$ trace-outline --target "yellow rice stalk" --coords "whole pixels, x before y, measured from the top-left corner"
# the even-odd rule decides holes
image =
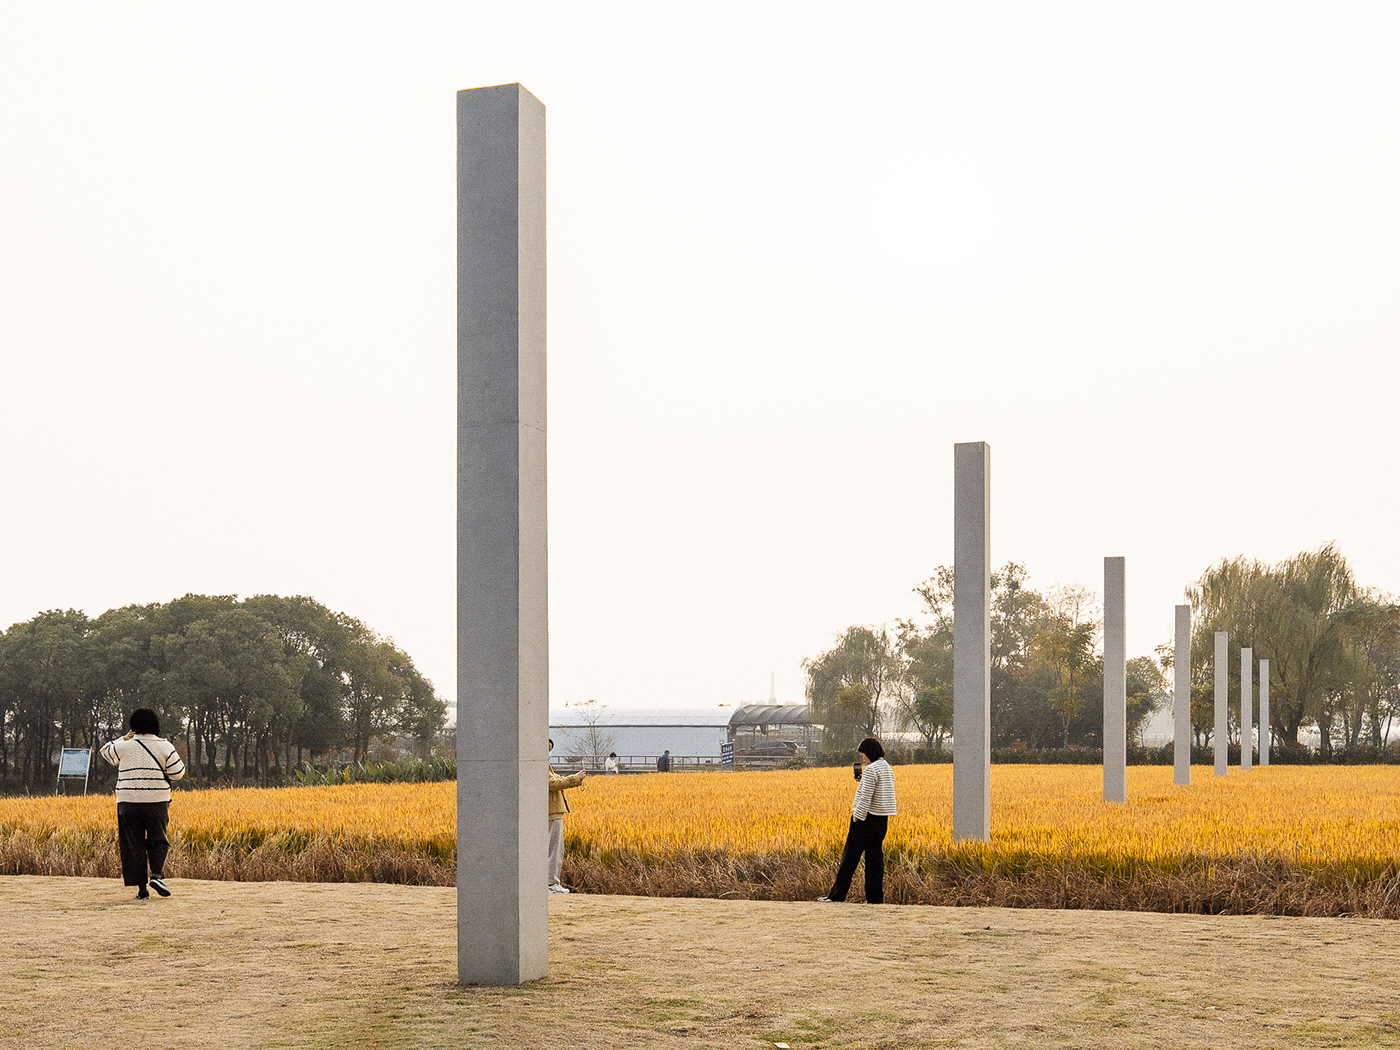
[[[952,767],[941,765],[895,767],[900,815],[891,821],[886,847],[890,865],[912,875],[949,870],[1013,880],[1071,868],[1097,880],[1116,883],[1150,876],[1168,878],[1218,863],[1260,858],[1341,883],[1368,884],[1394,877],[1400,814],[1400,767],[1272,767],[1216,778],[1209,767],[1194,768],[1192,787],[1175,788],[1170,767],[1131,767],[1126,804],[1104,803],[1099,766],[993,766],[993,831],[991,843],[951,840]],[[839,856],[855,785],[848,768],[793,771],[590,777],[583,789],[569,792],[573,812],[565,821],[569,854],[589,862],[658,866],[680,856],[795,857],[820,866]],[[393,850],[450,869],[455,863],[455,783],[180,791],[171,806],[171,841],[183,855],[292,856],[327,845],[364,854]],[[111,797],[0,799],[0,846],[22,840],[28,849],[83,852],[112,847],[116,808]]]

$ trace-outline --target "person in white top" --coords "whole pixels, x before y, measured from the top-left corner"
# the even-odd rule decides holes
[[[859,783],[853,804],[852,816],[842,857],[835,880],[827,896],[819,898],[820,902],[845,902],[855,870],[863,855],[865,859],[865,895],[867,903],[880,904],[884,903],[883,885],[884,867],[883,844],[888,828],[888,818],[897,813],[893,772],[884,756],[884,749],[877,739],[870,737],[860,742],[854,774]]]
[[[116,788],[118,835],[124,885],[138,887],[137,900],[149,899],[148,885],[164,898],[170,896],[163,869],[169,849],[167,834],[171,781],[185,776],[185,765],[172,743],[160,737],[160,721],[154,711],[145,708],[134,710],[129,720],[130,730],[122,737],[104,744],[99,752],[106,761],[118,767]]]

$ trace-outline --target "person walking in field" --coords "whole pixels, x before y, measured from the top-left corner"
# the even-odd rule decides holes
[[[154,711],[142,708],[132,712],[129,722],[130,730],[122,737],[104,744],[98,753],[118,769],[116,789],[118,836],[124,886],[137,886],[136,900],[150,899],[148,886],[164,898],[172,895],[165,881],[164,866],[169,850],[167,835],[171,782],[185,775],[185,765],[172,743],[160,737],[160,721]]]
[[[560,883],[563,855],[563,819],[569,808],[564,792],[566,788],[581,787],[586,777],[584,769],[568,777],[557,775],[552,767],[548,769],[549,777],[549,880],[548,889],[550,893],[570,893],[569,889]],[[554,743],[550,739],[549,750],[553,751]]]
[[[859,763],[853,772],[859,783],[853,804],[852,816],[842,857],[835,880],[827,896],[819,898],[819,902],[845,902],[855,870],[863,854],[865,860],[865,894],[867,903],[880,904],[884,903],[883,882],[884,871],[883,842],[887,833],[889,817],[896,815],[896,799],[893,772],[884,756],[884,749],[877,739],[870,737],[862,741],[858,748]]]
[[[657,760],[656,767],[659,772],[670,772],[671,762],[669,748]]]

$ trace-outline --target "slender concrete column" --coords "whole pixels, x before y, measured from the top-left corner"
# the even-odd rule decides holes
[[[1190,685],[1191,605],[1176,605],[1175,609],[1174,670],[1174,784],[1186,786],[1191,783],[1191,698]]]
[[[547,828],[548,637],[547,632],[545,345],[546,324],[545,155],[544,105],[518,84],[461,91],[457,94],[458,290],[458,672],[457,749],[458,970],[460,983],[503,987],[548,975]]]
[[[1126,802],[1126,630],[1125,557],[1105,557],[1104,562],[1104,662],[1103,762],[1103,799],[1110,802]]]
[[[1228,769],[1228,632],[1215,632],[1214,689],[1214,708],[1215,722],[1213,738],[1214,748],[1214,772],[1216,776],[1227,776]]]
[[[1262,658],[1259,662],[1259,743],[1260,765],[1267,767],[1270,763],[1271,724],[1269,706],[1269,660]]]
[[[955,443],[954,544],[954,790],[953,839],[990,840],[990,621],[991,599],[990,564],[990,447],[985,442]]]
[[[1241,737],[1241,767],[1244,772],[1252,770],[1253,736],[1253,659],[1252,648],[1241,647],[1241,687],[1240,691],[1241,705],[1240,721]]]

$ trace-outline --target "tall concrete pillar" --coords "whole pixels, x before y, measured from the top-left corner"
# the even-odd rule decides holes
[[[1174,784],[1186,786],[1191,783],[1191,686],[1190,669],[1191,633],[1191,605],[1176,605],[1175,609],[1174,672]]]
[[[1214,671],[1214,711],[1215,721],[1213,737],[1214,749],[1214,772],[1216,776],[1226,776],[1228,772],[1228,632],[1215,632]]]
[[[954,794],[953,839],[990,840],[990,624],[991,598],[990,563],[990,447],[985,442],[955,443],[954,542]]]
[[[1126,630],[1125,557],[1105,557],[1104,562],[1104,662],[1103,762],[1103,799],[1109,802],[1126,802]]]
[[[457,692],[458,972],[462,984],[505,986],[545,977],[548,972],[547,836],[548,668],[546,518],[546,344],[545,119],[544,106],[518,84],[460,91],[457,95],[458,291],[458,688]]]
[[[1259,662],[1259,744],[1260,766],[1266,766],[1270,764],[1271,723],[1269,707],[1269,660],[1262,658]]]
[[[1242,646],[1240,670],[1241,684],[1240,690],[1241,708],[1240,716],[1241,740],[1241,767],[1244,772],[1252,770],[1253,736],[1253,661],[1252,648]]]

